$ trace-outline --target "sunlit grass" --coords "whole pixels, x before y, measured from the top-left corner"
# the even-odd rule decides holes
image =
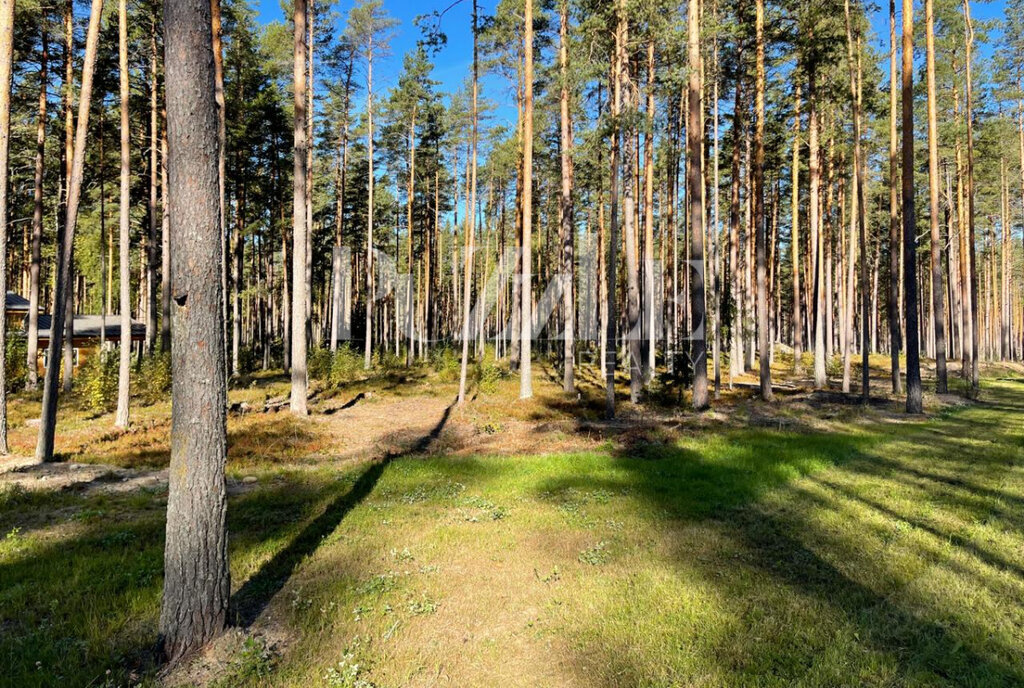
[[[235,619],[256,638],[220,676],[221,685],[332,686],[350,674],[377,686],[838,686],[1024,685],[1024,557],[1024,383],[986,380],[983,404],[951,407],[925,420],[849,407],[831,409],[827,428],[806,411],[786,415],[788,423],[646,432],[592,451],[510,456],[409,455],[385,463],[296,467],[263,448],[264,457],[232,459],[259,482],[229,502]],[[0,500],[0,685],[114,685],[153,680],[152,650],[158,616],[165,494],[158,490],[116,495],[7,491]],[[276,440],[252,437],[253,448]]]

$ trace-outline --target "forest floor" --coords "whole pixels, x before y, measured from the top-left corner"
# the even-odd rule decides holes
[[[537,363],[534,400],[519,402],[517,378],[482,374],[466,406],[454,407],[456,383],[421,365],[328,388],[315,384],[309,420],[267,411],[288,392],[284,376],[265,373],[237,381],[230,394],[228,483],[233,628],[191,665],[164,673],[153,663],[161,589],[169,403],[136,407],[130,432],[114,432],[111,414],[96,414],[81,398],[64,401],[57,440],[61,461],[39,468],[27,464],[35,443],[37,399],[19,395],[11,399],[11,456],[0,463],[0,686],[112,686],[147,685],[387,687],[394,686],[1021,686],[1024,679],[1024,366],[987,366],[980,401],[926,394],[927,416],[909,417],[888,393],[884,356],[872,361],[875,396],[867,406],[785,374],[792,364],[779,356],[777,402],[755,401],[755,378],[747,375],[708,412],[694,415],[671,387],[659,384],[645,405],[620,404],[620,420],[602,421],[603,392],[593,372],[582,369],[579,398],[563,395],[554,368]]]

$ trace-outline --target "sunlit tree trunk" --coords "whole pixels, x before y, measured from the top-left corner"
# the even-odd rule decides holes
[[[568,23],[569,1],[562,0],[559,7],[559,65],[561,82],[559,98],[560,112],[560,167],[561,183],[559,205],[559,231],[561,242],[561,271],[563,283],[562,304],[564,327],[563,338],[563,392],[570,393],[574,391],[575,320],[574,305],[574,235],[572,185],[572,123],[570,117],[570,105],[568,63]],[[649,52],[649,63],[653,70],[653,53],[652,48]],[[653,89],[650,96],[653,101]]]
[[[40,65],[39,77],[40,83],[36,137],[36,151],[34,173],[33,218],[32,222],[31,259],[29,282],[29,308],[27,326],[27,357],[28,389],[35,391],[38,387],[38,318],[40,303],[40,282],[41,252],[43,225],[43,202],[45,171],[45,144],[46,138],[48,71],[48,13],[43,9],[42,18]]]
[[[14,0],[0,0],[0,294],[7,294],[7,239],[8,215],[8,191],[12,79],[13,67]],[[0,454],[4,455],[8,454],[8,444],[6,352],[7,342],[6,313],[6,298],[0,304]]]
[[[754,145],[754,223],[756,263],[756,311],[759,365],[760,393],[763,401],[771,401],[773,397],[771,376],[770,343],[766,254],[766,232],[764,194],[764,178],[765,94],[765,48],[764,25],[764,0],[757,0],[755,6],[756,40],[755,126]]]
[[[306,110],[306,0],[294,0],[294,62],[293,66],[294,100],[294,123],[293,226],[291,333],[292,348],[290,409],[294,414],[302,416],[307,415],[307,391],[306,348],[307,338],[306,321],[306,249],[307,235],[306,226],[307,214],[306,199],[307,147]]]
[[[704,265],[704,239],[705,233],[702,203],[702,165],[703,127],[700,96],[703,86],[701,82],[700,23],[700,0],[689,0],[687,22],[688,72],[687,167],[687,198],[689,217],[690,258],[694,265]],[[708,392],[705,330],[705,297],[704,274],[702,269],[691,273],[690,290],[692,318],[691,360],[693,367],[693,382],[692,407],[700,411],[708,406]]]
[[[935,75],[936,74],[933,0],[925,0],[928,139],[929,179],[930,239],[930,254],[933,319],[932,328],[934,333],[936,370],[936,391],[941,394],[947,392],[947,361],[945,323],[946,318],[942,274],[941,248],[942,244],[939,223],[939,183],[938,128]]]
[[[793,147],[792,151],[791,180],[791,252],[793,295],[793,319],[794,373],[798,376],[803,375],[803,321],[801,303],[801,283],[800,279],[801,269],[799,208],[800,126],[801,89],[799,82],[796,86],[794,101]]]
[[[979,364],[980,346],[977,267],[976,262],[974,153],[973,118],[973,95],[972,72],[974,32],[971,17],[969,0],[964,0],[963,7],[966,28],[965,43],[966,50],[965,63],[967,143],[967,182],[966,186],[967,204],[967,242],[969,270],[968,280],[970,284],[971,299],[972,343],[971,349],[970,396],[976,397],[980,391],[980,368]]]
[[[69,293],[71,276],[71,263],[85,161],[85,148],[90,110],[93,80],[99,36],[103,0],[92,0],[83,63],[77,127],[70,155],[72,161],[67,193],[67,202],[62,240],[57,257],[57,276],[48,353],[49,364],[45,376],[40,425],[35,458],[40,463],[53,460],[60,366],[56,365],[57,354],[62,348],[67,304],[70,303]]]
[[[903,0],[902,29],[902,137],[902,206],[903,212],[904,284],[906,311],[907,399],[906,406],[908,413],[921,413],[923,409],[919,354],[920,341],[918,323],[918,304],[916,258],[914,163],[913,133],[914,129],[913,96],[913,0]]]
[[[523,138],[522,263],[520,356],[520,399],[532,398],[532,368],[531,364],[532,324],[532,187],[533,147],[533,59],[533,0],[525,0],[524,21],[524,82],[525,98],[523,114]]]
[[[119,48],[120,128],[120,185],[119,208],[120,342],[118,400],[115,427],[127,428],[130,420],[131,315],[130,292],[130,145],[130,118],[129,108],[130,88],[128,66],[127,27],[127,0],[119,0],[118,10]],[[151,187],[150,204],[151,222],[155,222],[155,190]],[[156,88],[154,70],[151,74],[154,101]],[[155,148],[150,162],[154,167],[152,171],[155,177]],[[155,120],[155,101],[153,104],[153,116]]]
[[[473,62],[471,144],[469,211],[466,218],[466,230],[464,269],[462,326],[462,347],[458,401],[460,405],[465,402],[469,352],[471,305],[472,259],[474,251],[476,209],[476,201],[478,126],[478,47],[477,2],[474,0],[472,20],[473,42]]]
[[[166,0],[164,4],[166,92],[169,160],[168,211],[172,244],[175,248],[173,298],[177,305],[172,344],[172,428],[160,636],[163,653],[172,663],[195,652],[220,633],[226,624],[230,589],[227,546],[225,465],[226,459],[226,379],[220,265],[225,260],[220,223],[218,160],[209,153],[217,147],[217,108],[215,100],[210,11],[208,0]]]

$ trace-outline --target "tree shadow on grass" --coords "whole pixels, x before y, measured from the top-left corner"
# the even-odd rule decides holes
[[[566,475],[537,487],[541,495],[569,489],[626,492],[651,514],[681,525],[698,524],[735,549],[732,556],[702,558],[683,542],[674,546],[672,556],[679,567],[693,570],[716,588],[741,619],[757,604],[760,629],[731,630],[713,641],[715,655],[709,659],[734,680],[828,684],[822,676],[831,673],[847,684],[858,684],[857,672],[871,671],[872,659],[840,662],[828,656],[828,630],[850,629],[855,639],[848,647],[882,658],[895,684],[1024,685],[1024,668],[1011,659],[1015,649],[983,626],[990,620],[973,615],[951,595],[944,603],[950,613],[937,617],[892,586],[889,576],[899,577],[894,565],[861,552],[860,543],[840,541],[828,548],[833,535],[804,510],[809,506],[825,514],[851,499],[901,523],[909,520],[879,500],[844,492],[834,480],[814,480],[826,493],[809,501],[791,482],[832,466],[852,480],[896,481],[908,474],[962,491],[973,498],[1012,501],[1009,496],[968,480],[943,480],[941,475],[926,474],[913,464],[949,455],[953,470],[963,470],[960,438],[982,436],[993,441],[1007,440],[1019,428],[1002,426],[994,419],[956,410],[939,419],[941,426],[917,422],[868,433],[783,432],[757,428],[731,429],[673,442],[654,434],[649,442],[619,443],[612,476]],[[616,635],[597,632],[586,655],[617,658],[607,685],[617,685],[622,676],[635,677],[638,683],[649,683],[651,667],[634,663]],[[1024,570],[1006,558],[937,527],[911,523],[983,564],[1021,576]],[[1006,461],[975,447],[972,461],[1002,465]],[[784,618],[799,626],[801,614],[814,629],[785,628]],[[881,579],[862,578],[863,566],[878,568]],[[781,508],[766,508],[763,499],[770,491]],[[936,427],[954,428],[949,437],[931,432]],[[1019,412],[1022,406],[1004,398],[998,402]],[[686,684],[695,677],[675,675],[674,679]],[[760,580],[753,593],[745,580]],[[828,619],[814,618],[815,608]],[[907,442],[921,449],[907,452]]]
[[[416,454],[427,450],[432,442],[439,437],[448,421],[455,403],[447,407],[438,423],[407,452],[392,453],[373,463],[358,477],[350,489],[330,502],[322,513],[301,530],[287,545],[262,566],[257,573],[250,577],[231,598],[232,615],[236,626],[247,628],[252,625],[274,597],[284,586],[301,562],[316,551],[325,538],[337,528],[345,517],[371,493],[390,463],[407,453]]]

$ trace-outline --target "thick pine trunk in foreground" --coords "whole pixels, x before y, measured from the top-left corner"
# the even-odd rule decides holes
[[[221,632],[225,626],[230,592],[227,549],[225,465],[226,457],[226,380],[220,271],[224,259],[221,239],[217,155],[217,111],[214,96],[214,73],[209,0],[166,0],[164,7],[169,164],[168,207],[174,256],[172,264],[175,310],[172,347],[173,389],[170,478],[167,512],[163,601],[160,620],[161,648],[172,663],[196,651]]]

